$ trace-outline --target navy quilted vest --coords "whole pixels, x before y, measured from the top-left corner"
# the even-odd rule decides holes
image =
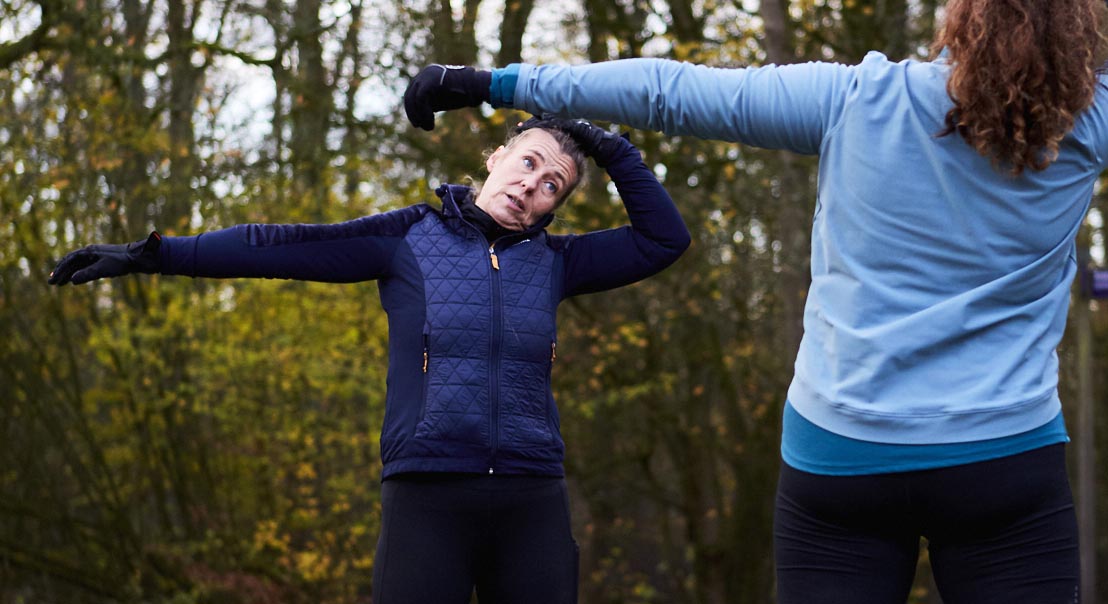
[[[444,196],[444,214],[431,212],[410,228],[405,238],[421,277],[425,310],[422,328],[423,350],[419,410],[412,432],[382,443],[386,475],[404,471],[469,471],[561,475],[564,447],[559,432],[559,422],[549,383],[556,337],[555,321],[560,292],[553,284],[558,253],[548,245],[543,225],[522,236],[498,239],[495,247],[496,269],[487,242],[474,228],[461,220],[449,194]],[[385,426],[384,434],[396,434],[396,426]],[[389,400],[390,405],[407,405],[412,401]]]

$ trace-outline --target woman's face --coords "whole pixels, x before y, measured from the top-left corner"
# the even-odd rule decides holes
[[[540,129],[530,129],[519,135],[507,147],[501,146],[487,160],[488,177],[481,189],[475,203],[501,226],[513,230],[522,231],[533,225],[554,210],[577,177],[574,163],[571,157],[562,152],[558,143],[549,133]]]

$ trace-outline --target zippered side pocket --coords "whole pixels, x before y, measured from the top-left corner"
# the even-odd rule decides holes
[[[431,356],[430,349],[430,328],[429,324],[425,324],[422,331],[422,376],[421,399],[421,408],[418,421],[422,423],[425,419],[428,406],[429,388],[430,373],[429,372]]]
[[[551,390],[553,377],[552,374],[554,365],[557,358],[557,340],[556,336],[551,341],[550,350],[551,348],[550,364],[547,369],[544,381],[544,390],[547,395],[546,426],[549,433],[551,442],[558,441],[560,433],[560,420],[556,403],[553,398],[548,396]]]

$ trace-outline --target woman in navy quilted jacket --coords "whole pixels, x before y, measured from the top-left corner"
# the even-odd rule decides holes
[[[389,366],[385,419],[381,441],[383,466],[383,516],[374,568],[375,604],[465,604],[474,590],[483,603],[563,604],[576,601],[577,549],[571,533],[558,414],[550,389],[550,373],[556,350],[555,309],[566,297],[624,286],[656,273],[675,261],[689,244],[689,234],[673,202],[627,139],[583,122],[532,119],[518,127],[515,136],[486,159],[489,177],[478,190],[456,185],[439,186],[442,210],[422,204],[335,225],[243,225],[190,237],[162,237],[157,233],[128,245],[92,245],[66,255],[51,274],[50,283],[59,285],[140,272],[222,278],[253,277],[339,282],[378,280],[382,303],[389,316]],[[586,154],[607,171],[624,201],[631,225],[580,235],[551,236],[545,229],[582,176]]]

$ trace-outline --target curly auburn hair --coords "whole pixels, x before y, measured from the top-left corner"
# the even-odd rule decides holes
[[[955,106],[947,113],[941,137],[957,132],[980,154],[993,160],[995,165],[1017,176],[1026,169],[1043,170],[1057,158],[1060,140],[1072,129],[1076,115],[1092,103],[1096,81],[1097,60],[1103,41],[1099,28],[1103,0],[951,0],[947,3],[945,25],[936,38],[931,51],[936,54],[946,49],[951,70],[946,89]]]

